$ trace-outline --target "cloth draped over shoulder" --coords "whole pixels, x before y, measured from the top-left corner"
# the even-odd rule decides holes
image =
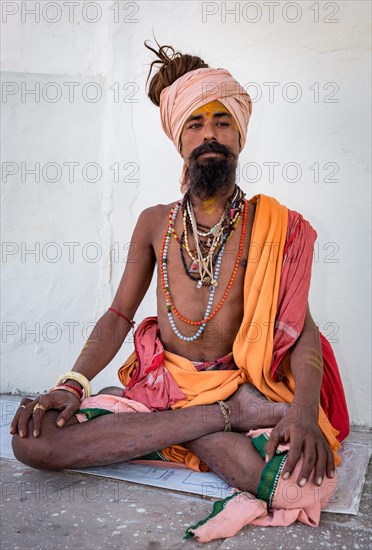
[[[171,85],[163,89],[160,96],[160,112],[162,127],[166,134],[173,142],[179,153],[181,153],[181,134],[187,118],[196,110],[207,103],[216,100],[220,101],[228,110],[235,120],[240,137],[240,152],[245,145],[248,125],[252,110],[252,103],[250,97],[245,90],[232,76],[226,69],[201,68],[188,72],[179,78]],[[181,179],[181,190],[184,194],[187,189],[187,168],[184,164]]]
[[[168,352],[162,346],[156,317],[145,319],[139,326],[135,335],[135,350],[118,372],[121,381],[125,387],[124,396],[142,403],[152,410],[176,409],[196,405],[209,404],[229,398],[243,382],[250,382],[271,401],[289,403],[293,401],[295,382],[289,366],[290,350],[301,333],[306,316],[314,243],[317,233],[300,214],[289,210],[273,198],[258,194],[249,201],[257,204],[244,283],[244,316],[233,345],[233,354],[238,370],[206,371],[198,372],[191,361],[176,354]],[[322,336],[324,372],[319,413],[319,425],[334,453],[336,464],[340,462],[337,450],[349,431],[348,414],[342,385],[336,361],[328,341]],[[201,461],[182,446],[176,445],[161,452],[171,460],[183,462],[193,469],[203,468]]]

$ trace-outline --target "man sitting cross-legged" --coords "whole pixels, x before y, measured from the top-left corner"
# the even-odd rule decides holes
[[[160,68],[150,82],[149,97],[160,109],[162,125],[183,158],[182,200],[146,209],[140,216],[131,239],[133,250],[111,307],[100,319],[71,371],[61,376],[52,390],[35,400],[23,400],[11,426],[15,457],[34,468],[58,469],[108,464],[140,457],[155,457],[184,464],[196,470],[211,469],[236,488],[262,497],[268,475],[277,479],[263,500],[274,506],[279,476],[282,484],[295,471],[295,481],[302,489],[308,482],[321,488],[325,477],[333,479],[338,446],[348,432],[348,417],[342,386],[332,350],[315,325],[307,303],[315,232],[301,215],[282,206],[274,199],[261,194],[248,201],[236,182],[237,159],[244,145],[252,106],[249,96],[225,69],[211,69],[198,57],[183,55],[163,47],[157,53]],[[118,372],[125,389],[110,388],[91,398],[89,382],[114,358],[133,324],[132,320],[150,284],[157,265],[157,317],[146,318],[135,331],[135,351]],[[262,435],[244,433],[272,427]]]

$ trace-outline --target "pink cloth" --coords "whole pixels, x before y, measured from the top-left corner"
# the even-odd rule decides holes
[[[274,347],[271,370],[273,381],[279,381],[283,379],[283,360],[286,354],[295,343],[303,328],[307,310],[314,245],[317,235],[311,225],[297,212],[288,209],[288,228],[281,275],[278,302],[278,306],[274,334]],[[343,441],[348,435],[350,431],[350,426],[347,406],[343,387],[336,359],[331,346],[327,339],[321,334],[321,341],[323,361],[323,378],[321,392],[321,405],[332,426],[339,431],[338,440]]]
[[[243,148],[246,141],[248,123],[252,112],[252,103],[250,97],[244,89],[232,76],[226,69],[201,68],[188,72],[162,91],[160,97],[160,114],[163,129],[168,137],[172,140],[179,153],[181,153],[181,134],[186,120],[195,110],[209,102],[216,100],[220,101],[229,111],[234,118],[240,135],[240,152]],[[186,190],[186,166],[184,165],[181,179],[181,190],[184,194]]]
[[[302,331],[307,309],[311,275],[314,243],[317,236],[316,232],[309,223],[297,212],[288,210],[288,225],[286,242],[283,254],[283,260],[279,291],[277,312],[274,335],[274,349],[272,367],[273,378],[277,380],[280,372],[280,363],[285,354],[298,338]]]
[[[248,525],[267,526],[287,526],[297,521],[314,527],[319,525],[321,509],[325,507],[336,490],[336,476],[332,479],[326,478],[320,487],[314,484],[314,472],[304,487],[297,486],[297,481],[303,462],[302,456],[289,479],[284,481],[280,476],[270,511],[266,503],[247,492],[241,492],[231,499],[221,511],[201,526],[190,530],[198,541],[204,543],[212,540],[234,536],[239,530]],[[264,432],[269,436],[271,429],[250,431],[248,435],[253,438]],[[282,451],[290,447],[282,445],[277,448]]]
[[[314,485],[313,472],[308,483],[302,488],[297,485],[296,481],[300,472],[303,460],[301,456],[290,479],[285,481],[280,477],[275,493],[270,512],[266,503],[247,492],[240,492],[228,502],[221,512],[199,527],[189,530],[200,542],[207,542],[214,539],[232,537],[241,529],[250,524],[260,526],[287,526],[297,521],[312,526],[319,525],[321,509],[328,503],[336,488],[336,477],[331,480],[327,478],[320,487]],[[91,408],[106,409],[114,414],[136,412],[151,412],[151,410],[141,403],[122,397],[106,394],[99,394],[82,400],[81,409]],[[184,468],[184,464],[180,465],[170,462],[142,460],[138,459],[131,462],[152,466]],[[246,435],[253,438],[265,433],[269,436],[271,429],[252,430]],[[87,420],[83,412],[75,415],[80,423]],[[288,449],[290,445],[279,445],[278,450],[283,451]]]
[[[109,411],[114,414],[124,413],[141,412],[151,413],[152,411],[143,404],[126,398],[108,394],[100,394],[88,398],[84,398],[81,403],[81,409],[103,409]],[[150,467],[177,468],[185,469],[188,467],[184,464],[178,463],[171,463],[167,461],[160,460],[148,460],[139,458],[129,461],[131,463],[143,465]],[[87,421],[86,413],[77,413],[75,415],[79,423]]]
[[[138,366],[135,370],[129,383],[125,389],[123,395],[128,398],[142,403],[152,410],[164,410],[168,409],[177,401],[185,399],[185,395],[179,388],[173,378],[164,365],[164,349],[159,336],[159,328],[156,317],[148,317],[138,327],[134,335],[134,343]]]
[[[83,399],[81,402],[80,409],[102,409],[107,410],[114,414],[136,412],[151,412],[151,410],[143,404],[126,398],[107,394],[100,394]],[[78,421],[82,422],[86,420],[86,417],[84,413],[77,413],[75,415]]]

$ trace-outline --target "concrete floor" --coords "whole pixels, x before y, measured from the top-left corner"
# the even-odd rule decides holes
[[[203,546],[192,540],[182,540],[185,529],[210,513],[212,502],[196,497],[132,484],[125,482],[66,472],[45,472],[33,470],[15,461],[2,459],[1,546],[2,550],[49,549],[72,549],[77,550],[106,549],[175,550],[180,548],[189,549]],[[370,508],[371,500],[372,470],[370,466],[358,516],[323,513],[320,526],[313,528],[297,523],[287,528],[273,528],[247,527],[233,538],[211,542],[202,547],[208,549],[235,550],[248,549],[305,549],[334,548],[346,550],[371,548]]]
[[[235,537],[202,545],[191,539],[183,540],[185,529],[210,514],[212,502],[201,497],[73,472],[50,472],[33,470],[13,460],[1,459],[2,478],[1,519],[1,550],[49,549],[94,550],[105,549],[174,550],[201,547],[214,550],[269,549],[303,550],[325,548],[335,548],[344,550],[372,548],[370,519],[372,476],[371,462],[364,488],[358,516],[340,514],[322,513],[320,527],[312,528],[298,523],[286,528],[274,528],[246,527]],[[350,437],[361,442],[368,442],[371,438],[370,432],[354,430]]]

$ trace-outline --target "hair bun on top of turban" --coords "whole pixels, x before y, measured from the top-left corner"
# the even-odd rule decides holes
[[[161,46],[157,43],[159,50],[156,50],[148,45],[145,40],[145,46],[154,53],[158,58],[151,63],[146,85],[149,80],[154,66],[160,65],[158,72],[152,78],[149,85],[148,96],[153,103],[158,106],[160,105],[160,95],[164,88],[168,87],[179,78],[190,71],[201,68],[206,68],[209,66],[200,57],[187,54],[183,54],[180,52],[176,52],[172,46],[165,45]]]

